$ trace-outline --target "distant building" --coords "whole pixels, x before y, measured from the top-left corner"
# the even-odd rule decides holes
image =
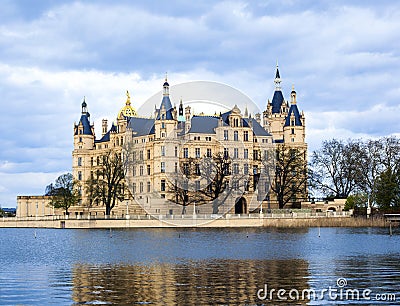
[[[102,137],[96,137],[93,123],[91,123],[87,102],[83,100],[80,121],[74,125],[74,143],[72,171],[74,177],[81,182],[82,201],[78,205],[70,208],[69,212],[78,216],[90,215],[95,216],[104,216],[105,206],[99,201],[90,199],[84,187],[86,181],[96,176],[103,155],[111,149],[120,154],[125,144],[131,143],[136,161],[127,173],[126,181],[129,187],[126,200],[118,202],[112,212],[114,216],[122,217],[127,214],[180,214],[182,207],[169,201],[171,195],[168,186],[172,183],[170,174],[178,171],[186,159],[200,160],[205,156],[211,157],[218,153],[228,155],[232,161],[232,172],[247,174],[251,176],[251,182],[241,195],[228,198],[226,204],[221,206],[220,213],[248,213],[261,207],[277,208],[276,196],[268,192],[258,179],[263,169],[263,148],[275,145],[307,150],[305,139],[305,120],[304,113],[299,111],[296,99],[296,92],[292,89],[290,101],[285,100],[281,88],[281,77],[277,66],[275,80],[275,89],[272,100],[268,100],[266,110],[262,114],[249,115],[246,108],[243,112],[232,102],[232,109],[219,115],[207,116],[192,113],[192,109],[181,100],[177,108],[172,106],[169,93],[170,87],[166,78],[163,87],[163,92],[159,108],[155,109],[154,116],[150,118],[140,117],[132,106],[128,91],[126,103],[118,113],[116,120],[109,126],[107,120],[102,119]],[[190,213],[212,213],[210,205],[200,205],[191,208]],[[292,200],[299,201],[308,197],[306,188]],[[19,206],[30,202],[19,197]]]

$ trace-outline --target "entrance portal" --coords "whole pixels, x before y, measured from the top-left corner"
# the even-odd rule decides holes
[[[245,198],[241,197],[241,198],[236,199],[235,208],[235,214],[242,214],[247,213],[247,203]]]

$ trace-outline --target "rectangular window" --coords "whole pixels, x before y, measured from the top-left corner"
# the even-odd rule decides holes
[[[178,164],[179,163],[175,162],[175,166],[174,170],[175,168],[175,173],[178,173]]]
[[[165,146],[161,146],[161,156],[165,156]]]
[[[224,140],[229,140],[228,134],[228,130],[224,130]]]
[[[228,148],[224,148],[224,158],[229,158],[229,149]]]
[[[147,182],[147,192],[149,193],[151,190],[151,183],[149,182]]]
[[[78,171],[78,180],[81,181],[82,179],[82,172],[80,171]]]
[[[139,167],[140,171],[138,172],[140,172],[140,176],[143,176],[144,172],[143,165],[140,165],[140,169]]]
[[[256,166],[253,166],[253,174],[258,174],[258,166],[254,165]]]
[[[291,134],[295,134],[295,129],[293,128],[291,128]]]
[[[239,189],[239,182],[238,181],[234,181],[233,183],[232,181],[232,188],[235,190]]]
[[[246,162],[244,165],[244,173],[246,176],[249,172],[249,166]]]
[[[209,148],[207,148],[207,157],[212,157],[212,150]]]
[[[92,156],[91,158],[91,166],[95,165],[94,164],[94,160]]]
[[[136,183],[133,183],[132,186],[132,191],[134,195],[136,192]]]
[[[188,163],[184,163],[183,166],[183,171],[186,176],[190,174],[189,168],[189,164]]]
[[[258,150],[253,150],[253,158],[254,160],[258,160],[259,158]]]
[[[161,173],[165,173],[165,169],[166,171],[165,166],[165,162],[161,162]]]
[[[183,158],[188,158],[189,156],[188,152],[188,148],[184,148],[183,151]]]
[[[238,131],[234,131],[234,141],[238,141]]]
[[[139,151],[139,160],[143,160],[143,151],[141,151],[143,150]]]
[[[248,131],[244,131],[243,135],[243,139],[244,141],[248,141]]]
[[[235,163],[234,165],[233,163],[233,173],[235,174],[239,174],[239,164]]]
[[[197,174],[198,176],[201,175],[200,166],[200,164],[196,164],[195,167],[196,176]]]
[[[147,165],[147,175],[150,175],[151,173],[151,166],[149,165]]]
[[[234,158],[237,158],[235,159],[239,158],[239,154],[238,151],[239,149],[238,148],[234,148]]]
[[[82,166],[82,157],[78,157],[78,166]]]
[[[143,193],[143,182],[140,182],[140,187],[139,185],[140,193]]]
[[[174,151],[175,157],[178,157],[178,147],[175,147]]]
[[[162,179],[161,182],[161,189],[159,190],[164,191],[166,190],[166,183],[165,179]]]
[[[200,152],[200,148],[195,148],[195,156],[196,158],[200,158],[201,153]]]
[[[244,149],[244,159],[248,159],[248,149]]]
[[[134,165],[132,169],[133,175],[134,176],[136,176],[136,168]]]
[[[223,167],[223,174],[226,175],[230,175],[229,171],[230,169],[229,168],[229,164],[224,164]]]
[[[151,158],[151,151],[149,150],[147,150],[147,159],[150,160]]]

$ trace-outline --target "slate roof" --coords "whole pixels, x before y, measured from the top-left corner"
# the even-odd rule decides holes
[[[219,117],[215,116],[193,116],[191,122],[191,127],[188,133],[196,133],[215,134],[215,128],[218,128]],[[248,127],[252,125],[253,134],[257,136],[271,136],[255,119],[251,118],[243,118],[243,126]],[[228,118],[230,111],[221,115],[223,122],[223,126],[228,126]]]
[[[162,102],[161,103],[160,108],[158,111],[157,119],[161,119],[161,117],[160,113],[163,106],[165,107],[166,113],[166,120],[173,120],[172,112],[173,110],[172,104],[170,100],[169,96],[163,96]]]
[[[301,120],[300,118],[300,114],[296,104],[292,104],[290,107],[288,114],[286,118],[284,126],[289,126],[291,125],[290,122],[292,114],[294,115],[295,122],[295,126],[302,126]]]
[[[86,135],[93,135],[90,123],[88,118],[89,116],[89,114],[87,113],[83,113],[85,114],[82,114],[79,122],[78,125],[81,124],[82,124],[83,128],[83,134]],[[78,135],[78,129],[76,129],[75,134],[76,135]]]
[[[104,135],[103,136],[101,139],[97,140],[95,140],[95,143],[106,142],[110,141],[110,134],[111,132],[115,132],[117,131],[117,127],[113,124],[112,123],[111,129]]]
[[[214,129],[218,127],[219,117],[211,116],[193,116],[191,120],[191,127],[189,131],[189,133],[198,133],[215,134],[215,130]]]
[[[266,131],[254,118],[243,118],[243,125],[244,127],[249,126],[249,121],[252,125],[252,127],[253,135],[258,136],[271,136],[271,134]]]
[[[284,98],[281,90],[275,90],[274,95],[272,101],[272,113],[280,113],[280,111],[281,107],[284,102]]]
[[[134,132],[134,136],[142,136],[146,135],[155,134],[155,129],[154,122],[155,124],[155,119],[133,117],[129,120],[128,127]]]

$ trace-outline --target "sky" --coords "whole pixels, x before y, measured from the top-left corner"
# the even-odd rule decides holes
[[[276,1],[185,1],[181,0],[159,1],[60,1],[0,0],[0,144],[0,207],[15,207],[17,195],[42,195],[45,187],[56,179],[58,175],[71,171],[73,143],[73,123],[79,120],[82,100],[85,96],[97,134],[101,135],[100,126],[103,118],[113,121],[126,99],[125,92],[129,90],[133,106],[137,108],[161,90],[166,71],[170,85],[203,80],[223,83],[239,90],[249,97],[263,111],[268,99],[272,99],[276,65],[278,60],[284,96],[288,101],[293,84],[297,92],[298,107],[305,112],[307,140],[310,152],[319,148],[322,141],[334,138],[373,138],[400,133],[400,87],[400,1],[341,1],[286,0]]]

